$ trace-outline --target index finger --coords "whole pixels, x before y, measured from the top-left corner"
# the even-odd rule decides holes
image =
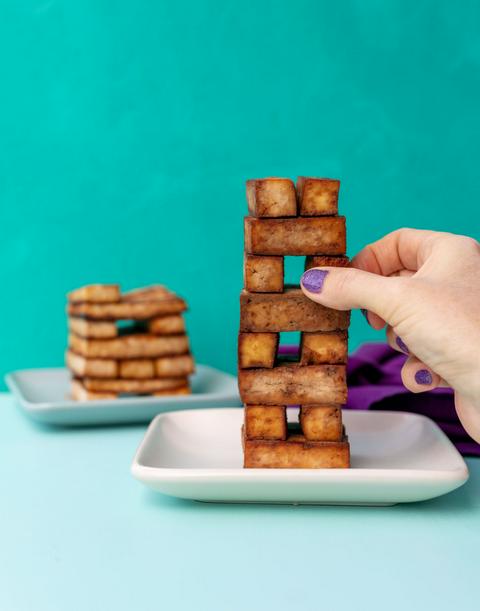
[[[405,270],[416,272],[422,265],[431,252],[433,241],[443,234],[433,231],[404,228],[388,234],[379,240],[366,246],[353,258],[351,263],[352,267],[380,275],[387,276]]]

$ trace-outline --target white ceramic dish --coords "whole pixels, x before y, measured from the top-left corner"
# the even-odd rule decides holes
[[[69,397],[70,374],[67,369],[61,368],[21,370],[6,375],[6,384],[19,404],[29,416],[38,421],[56,425],[89,425],[134,422],[147,422],[160,412],[190,409],[200,407],[220,407],[241,405],[238,393],[236,377],[204,365],[198,365],[196,373],[191,378],[192,394],[167,397],[126,397],[118,399],[82,402],[73,401]]]
[[[135,478],[157,491],[180,498],[214,502],[238,502],[382,505],[425,500],[450,492],[468,480],[468,469],[462,457],[436,424],[426,417],[402,412],[344,411],[344,422],[351,442],[352,469],[312,470],[270,469],[243,469],[240,435],[243,414],[241,409],[203,410],[159,414],[151,423],[132,463],[132,473]]]

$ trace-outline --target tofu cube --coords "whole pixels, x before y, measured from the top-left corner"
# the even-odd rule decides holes
[[[284,258],[280,256],[260,256],[245,254],[244,259],[244,288],[250,292],[283,292],[284,286]]]
[[[337,441],[342,439],[343,433],[341,410],[339,406],[331,405],[324,405],[322,406],[301,406],[300,411],[300,423],[303,434],[307,440],[320,441]]]
[[[296,186],[297,191],[299,216],[313,216],[336,215],[338,212],[338,196],[340,185],[340,181],[326,178],[298,177]]]
[[[148,332],[152,334],[165,335],[181,334],[185,333],[185,325],[184,320],[181,314],[173,314],[160,317],[151,318],[148,322]]]
[[[67,294],[68,301],[71,303],[79,303],[83,302],[94,303],[112,303],[120,301],[120,289],[119,285],[113,284],[110,285],[106,284],[91,284],[72,291]]]
[[[238,339],[238,363],[240,369],[253,368],[272,368],[274,365],[278,347],[279,339],[278,333],[244,333],[240,332]]]
[[[300,365],[336,364],[344,364],[347,362],[348,348],[348,337],[346,332],[335,332],[333,333],[302,333],[300,348]]]
[[[146,379],[155,377],[155,369],[153,360],[149,359],[139,359],[130,359],[119,361],[119,377],[127,379]]]
[[[247,195],[248,209],[251,216],[258,217],[289,217],[296,216],[297,212],[297,206],[295,186],[292,180],[284,178],[265,178],[265,179],[247,180]]]
[[[247,439],[261,439],[284,440],[287,436],[287,425],[286,410],[285,406],[255,406],[251,405],[245,407],[244,417],[245,415],[245,435]]]

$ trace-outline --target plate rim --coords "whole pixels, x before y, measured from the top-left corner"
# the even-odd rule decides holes
[[[132,460],[130,471],[133,477],[146,485],[160,481],[178,482],[191,479],[198,480],[204,479],[213,480],[232,479],[258,481],[288,480],[290,476],[295,478],[293,483],[303,483],[302,480],[313,483],[325,482],[342,478],[347,482],[363,481],[378,482],[386,476],[390,480],[395,479],[398,483],[415,480],[417,484],[423,481],[457,483],[454,489],[464,484],[469,478],[469,469],[463,457],[447,436],[432,419],[422,414],[396,410],[344,410],[350,413],[363,414],[359,417],[375,417],[374,414],[391,415],[401,415],[410,419],[425,420],[445,445],[449,452],[454,454],[459,464],[454,469],[364,469],[360,468],[346,469],[277,469],[211,468],[204,468],[152,467],[141,463],[139,459],[158,425],[159,420],[172,414],[191,410],[179,410],[175,412],[166,412],[156,415],[149,424]],[[239,407],[218,407],[216,408],[203,408],[195,410],[196,418],[201,417],[201,412],[212,411],[239,411]]]
[[[129,407],[140,402],[144,405],[163,405],[167,403],[179,402],[192,403],[199,401],[217,400],[221,397],[225,399],[234,397],[228,393],[200,393],[177,396],[156,397],[152,396],[117,399],[108,399],[78,402],[70,399],[55,403],[46,401],[38,402],[29,401],[21,391],[21,385],[15,380],[19,375],[33,372],[38,373],[44,371],[53,372],[51,371],[64,372],[69,370],[65,367],[47,367],[43,368],[31,368],[15,370],[4,375],[4,379],[8,389],[24,410],[33,413],[49,413],[81,407],[82,411],[86,412],[97,409],[99,406],[107,408]],[[229,373],[209,365],[198,363],[196,367],[196,373],[200,370],[213,372],[236,384],[236,377]]]

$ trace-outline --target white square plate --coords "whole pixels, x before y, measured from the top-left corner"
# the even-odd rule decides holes
[[[344,411],[344,422],[350,440],[352,469],[243,469],[240,433],[243,417],[243,409],[203,410],[159,414],[151,423],[132,463],[132,473],[135,478],[157,491],[180,498],[216,502],[302,503],[382,505],[426,500],[452,491],[468,480],[468,469],[462,457],[436,424],[428,418],[410,413],[374,411]]]
[[[182,410],[208,406],[208,407],[240,406],[236,377],[205,365],[198,365],[196,373],[191,378],[192,394],[160,397],[124,397],[112,400],[101,400],[81,402],[70,399],[70,374],[66,368],[34,369],[12,372],[5,377],[7,385],[19,404],[29,416],[38,421],[58,425],[81,425],[110,424],[132,422],[149,422],[156,414],[167,411]]]

